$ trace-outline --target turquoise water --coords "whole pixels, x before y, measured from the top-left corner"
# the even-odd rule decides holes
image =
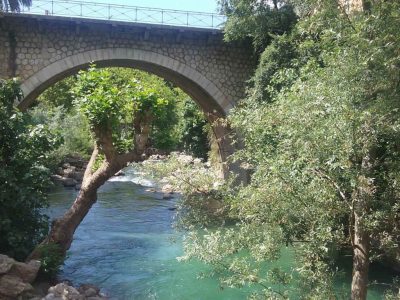
[[[198,279],[199,272],[207,271],[208,267],[200,263],[192,262],[186,263],[178,262],[176,258],[182,254],[181,236],[171,227],[176,199],[163,200],[161,194],[147,191],[148,187],[138,184],[138,177],[132,172],[126,176],[115,178],[108,182],[100,189],[98,200],[77,230],[67,258],[58,279],[68,279],[75,285],[86,283],[92,283],[101,287],[103,291],[113,299],[155,299],[168,300],[205,299],[209,300],[218,299],[245,299],[248,290],[226,289],[221,290],[217,280],[212,278]],[[49,214],[53,217],[59,216],[71,205],[77,194],[76,190],[59,187],[51,193]],[[374,267],[371,272],[372,277],[386,282],[390,276],[384,268]],[[292,262],[290,251],[285,250],[282,258],[278,263],[289,268]],[[369,291],[369,299],[382,299],[383,290],[374,288]],[[344,278],[338,280],[337,286],[344,286],[348,291],[350,275],[348,271]],[[148,186],[152,183],[142,179],[141,183]]]

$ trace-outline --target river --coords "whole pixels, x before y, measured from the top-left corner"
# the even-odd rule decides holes
[[[152,184],[149,180],[140,179],[133,169],[129,169],[125,176],[114,177],[100,189],[97,203],[93,207],[77,230],[66,260],[58,279],[68,279],[75,285],[90,283],[97,285],[112,299],[128,300],[139,299],[184,300],[189,299],[226,300],[245,299],[248,291],[228,288],[221,290],[217,280],[212,278],[198,279],[199,273],[208,271],[208,267],[200,263],[192,262],[186,263],[178,262],[176,258],[182,254],[181,235],[172,228],[176,199],[162,199],[162,194],[147,191]],[[73,189],[58,187],[51,192],[49,214],[52,218],[62,215],[75,199],[77,192]],[[378,280],[388,281],[391,275],[380,266],[372,268],[372,277]],[[369,291],[369,300],[382,299],[383,290],[373,286]],[[338,280],[337,285],[349,289],[349,271],[343,279]],[[291,259],[290,252],[276,263],[290,267]]]

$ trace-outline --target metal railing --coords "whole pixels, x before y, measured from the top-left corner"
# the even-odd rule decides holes
[[[66,0],[34,0],[31,7],[27,8],[25,7],[21,8],[21,13],[28,14],[58,16],[84,18],[103,20],[108,20],[124,22],[130,22],[167,25],[202,28],[221,29],[226,20],[225,16],[220,14],[173,10],[169,9],[163,9],[123,5],[101,3],[77,1],[75,0],[70,1]]]

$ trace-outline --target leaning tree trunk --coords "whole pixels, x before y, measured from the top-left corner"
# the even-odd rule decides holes
[[[80,191],[75,201],[65,214],[60,218],[54,220],[48,235],[42,243],[35,248],[28,258],[28,260],[33,259],[40,259],[42,255],[41,250],[41,246],[52,243],[58,245],[60,253],[64,258],[72,242],[75,231],[90,209],[97,199],[97,190],[110,178],[130,162],[134,162],[142,161],[144,157],[143,152],[147,143],[150,125],[146,122],[135,136],[135,150],[131,152],[123,154],[117,154],[112,142],[112,132],[109,130],[95,130],[97,141],[85,172]],[[104,154],[105,159],[101,166],[95,171],[92,170],[99,153]]]
[[[357,187],[352,196],[354,225],[353,234],[353,270],[352,275],[351,298],[353,300],[364,300],[367,298],[368,280],[369,265],[370,237],[365,224],[370,204],[375,192],[374,182],[373,178],[368,176],[371,174],[372,168],[372,164],[370,156],[368,155],[363,158],[361,169],[361,174],[358,178]]]

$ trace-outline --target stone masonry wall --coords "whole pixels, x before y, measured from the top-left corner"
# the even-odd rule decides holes
[[[77,54],[96,49],[123,48],[141,49],[161,54],[178,61],[198,71],[214,84],[231,101],[236,102],[244,96],[245,82],[252,74],[255,64],[250,48],[246,45],[232,44],[227,44],[222,41],[222,32],[213,30],[182,28],[164,26],[118,23],[105,21],[85,20],[55,17],[19,15],[5,15],[0,18],[0,77],[4,78],[18,76],[23,81],[33,76],[39,71],[52,63]]]

